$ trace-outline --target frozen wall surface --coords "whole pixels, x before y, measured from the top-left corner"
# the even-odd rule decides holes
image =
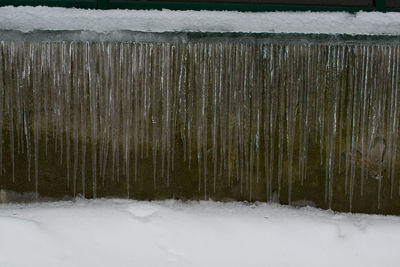
[[[239,35],[141,34],[129,33],[141,39],[135,41],[85,40],[49,40],[38,33],[22,34],[7,32],[2,35],[12,40],[0,41],[0,126],[2,130],[0,153],[1,174],[0,185],[3,189],[26,192],[32,191],[42,196],[84,195],[88,197],[111,196],[151,199],[175,197],[201,199],[206,198],[293,202],[308,200],[321,207],[369,212],[399,213],[399,175],[398,154],[400,45],[397,37],[379,39],[319,36],[279,35]],[[90,36],[83,33],[72,33],[69,37]]]

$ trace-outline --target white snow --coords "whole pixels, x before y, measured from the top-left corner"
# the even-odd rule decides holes
[[[164,10],[160,11],[152,10],[93,10],[39,7],[14,7],[9,6],[0,8],[0,30],[19,30],[25,32],[36,30],[89,30],[99,32],[104,32],[120,30],[126,30],[152,32],[251,32],[259,33],[264,32],[290,33],[294,32],[307,33],[373,34],[379,34],[396,35],[400,34],[400,12],[381,13],[377,12],[361,12],[354,14],[343,12],[262,12],[258,13],[222,11],[178,11]]]
[[[399,266],[400,256],[397,249],[400,242],[400,217],[336,213],[308,207],[298,208],[269,204],[256,204],[205,202],[186,202],[174,201],[144,202],[125,200],[111,199],[107,200],[79,200],[72,202],[56,202],[29,204],[0,204],[0,266],[38,266],[42,267],[79,266],[233,266],[319,266],[386,266]]]

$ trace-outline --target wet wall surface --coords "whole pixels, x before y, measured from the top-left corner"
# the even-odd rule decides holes
[[[234,3],[257,4],[263,4],[286,5],[307,5],[328,6],[345,6],[368,7],[373,7],[373,0],[350,0],[352,1],[346,0],[213,0],[215,1],[207,0],[177,0],[173,1],[167,0],[147,0],[144,2],[155,2],[153,1],[162,2],[179,2],[194,3],[198,2],[205,3],[209,2],[216,3]],[[138,2],[138,0],[110,0],[110,2]]]

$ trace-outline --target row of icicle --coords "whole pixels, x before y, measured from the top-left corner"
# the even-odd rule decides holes
[[[92,168],[93,196],[96,197],[97,183],[122,176],[126,177],[128,198],[132,181],[137,181],[137,160],[144,157],[153,157],[154,188],[160,175],[168,183],[174,167],[177,145],[182,145],[186,164],[198,166],[199,183],[198,188],[205,196],[214,191],[217,179],[226,179],[229,185],[234,178],[240,181],[241,191],[251,199],[253,188],[262,179],[266,180],[266,200],[271,200],[276,192],[280,195],[283,178],[287,180],[289,204],[294,178],[306,183],[310,145],[318,145],[320,149],[319,163],[325,167],[325,199],[331,206],[335,176],[345,175],[345,188],[351,208],[355,183],[359,183],[362,195],[365,179],[371,178],[391,182],[391,196],[399,190],[394,188],[395,179],[399,174],[396,163],[398,150],[400,46],[391,45],[286,44],[230,42],[146,43],[96,42],[52,42],[4,41],[0,44],[0,129],[8,129],[0,135],[0,171],[5,161],[11,161],[11,169],[4,170],[14,179],[16,153],[26,154],[27,179],[35,179],[37,191],[40,169],[38,161],[39,153],[46,153],[49,136],[55,141],[55,147],[66,167],[68,183],[72,185],[74,196],[80,179],[85,196],[85,168]],[[10,154],[3,154],[5,135],[9,141]],[[46,143],[45,151],[40,151],[39,141]],[[107,168],[112,168],[112,177],[105,177]],[[207,188],[207,179],[213,179],[213,187]],[[85,162],[87,152],[91,154],[91,162]]]

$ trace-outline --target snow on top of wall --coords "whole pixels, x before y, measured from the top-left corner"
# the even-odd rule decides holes
[[[29,32],[35,30],[86,30],[98,32],[106,32],[120,30],[125,30],[149,32],[233,32],[276,33],[317,33],[340,34],[393,35],[400,35],[400,13],[361,12],[354,14],[343,12],[262,12],[258,13],[227,11],[178,11],[164,10],[160,11],[154,10],[91,10],[43,7],[0,7],[0,30],[18,30],[24,32]]]

